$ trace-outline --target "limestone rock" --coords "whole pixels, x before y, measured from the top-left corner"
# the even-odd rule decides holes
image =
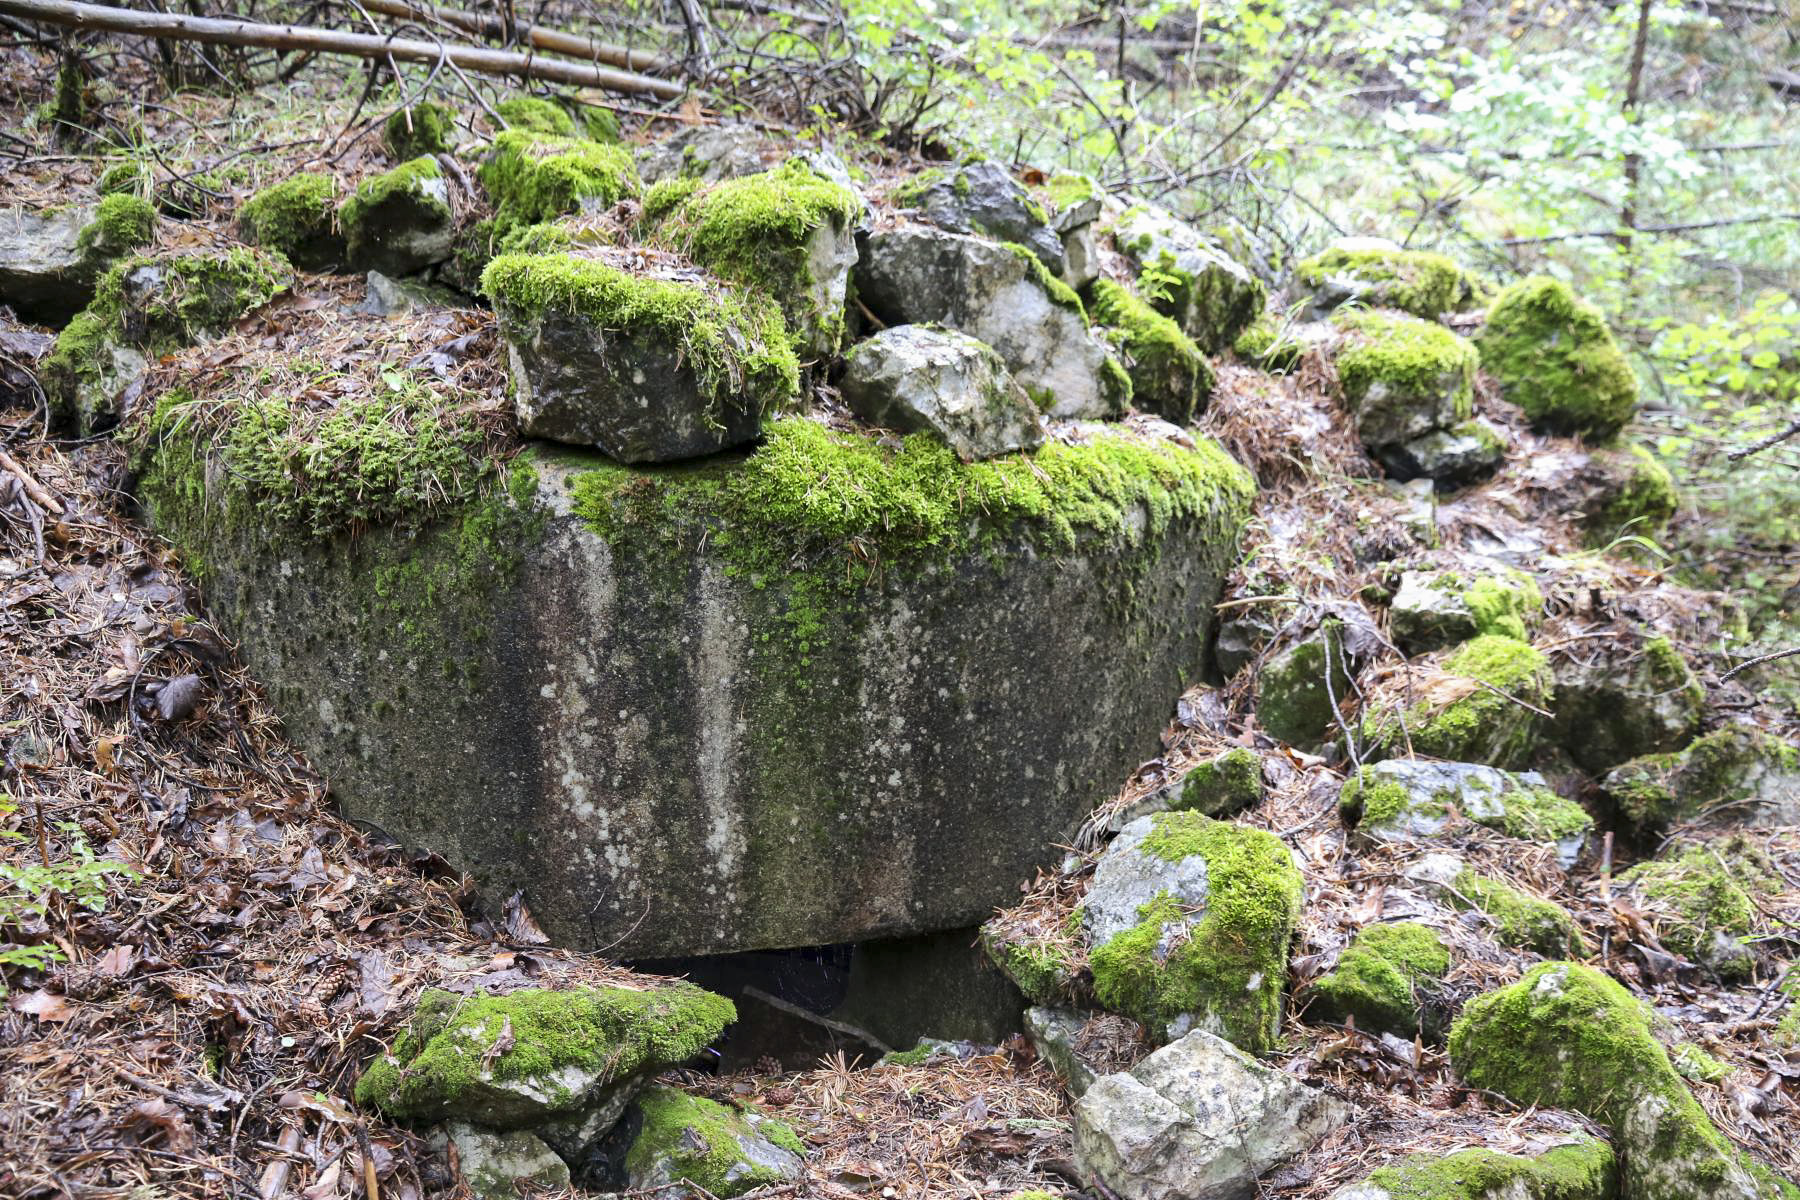
[[[1793,1193],[1770,1172],[1739,1151],[1710,1120],[1676,1072],[1653,1032],[1648,1008],[1614,980],[1593,968],[1567,962],[1548,962],[1533,968],[1518,982],[1468,1002],[1454,1028],[1449,1043],[1452,1065],[1470,1085],[1499,1092],[1518,1104],[1577,1110],[1611,1130],[1625,1194],[1671,1200],[1775,1200]]]
[[[1406,752],[1448,760],[1513,768],[1524,764],[1538,748],[1546,706],[1551,703],[1553,680],[1545,655],[1527,642],[1505,634],[1481,634],[1440,659],[1426,665],[1426,674],[1416,690],[1376,698],[1364,706],[1361,734],[1367,761]]]
[[[1447,1015],[1440,1000],[1441,985],[1450,965],[1450,954],[1440,935],[1426,925],[1410,922],[1376,924],[1358,931],[1329,972],[1313,981],[1308,991],[1307,1017],[1340,1023],[1353,1018],[1358,1030],[1390,1033],[1409,1039],[1421,1035],[1430,1040],[1441,1035]]]
[[[1051,225],[1049,213],[999,164],[984,160],[944,170],[929,170],[899,186],[891,198],[900,206],[917,209],[923,220],[954,233],[979,233],[999,241],[1021,245],[1033,253],[1052,274],[1062,275],[1065,265],[1062,239]]]
[[[1122,354],[1131,380],[1133,404],[1142,411],[1154,413],[1178,425],[1185,425],[1203,412],[1217,381],[1211,366],[1196,344],[1173,320],[1161,314],[1127,288],[1106,278],[1094,281],[1091,290],[1093,316]]]
[[[373,1061],[355,1086],[356,1100],[403,1121],[421,1122],[452,1118],[498,1129],[528,1127],[552,1118],[606,1107],[620,1089],[635,1089],[641,1080],[697,1054],[736,1017],[731,1002],[685,982],[650,989],[580,988],[563,991],[528,989],[492,996],[462,996],[433,988],[422,994],[416,1014],[388,1053]]]
[[[445,1126],[448,1139],[456,1148],[462,1176],[477,1200],[516,1200],[520,1181],[543,1190],[567,1189],[570,1184],[570,1169],[559,1155],[532,1133],[520,1130],[504,1132],[487,1129],[461,1122],[450,1122]]]
[[[1615,1200],[1619,1174],[1613,1149],[1604,1142],[1580,1136],[1530,1157],[1476,1148],[1445,1155],[1417,1154],[1375,1171],[1362,1181],[1337,1189],[1329,1200],[1496,1200]]]
[[[1666,638],[1657,637],[1635,644],[1607,640],[1553,660],[1556,702],[1556,731],[1562,746],[1582,769],[1596,774],[1642,755],[1676,750],[1688,744],[1698,730],[1705,704],[1705,691],[1681,654]]]
[[[1643,834],[1709,813],[1724,824],[1765,827],[1800,824],[1800,750],[1751,726],[1731,725],[1696,739],[1680,751],[1645,755],[1619,765],[1603,778],[1601,789],[1621,819]]]
[[[773,300],[688,273],[631,271],[602,259],[562,255],[504,255],[483,271],[483,288],[494,301],[506,343],[520,430],[527,436],[592,447],[623,463],[665,462],[703,456],[757,437],[763,412],[790,400],[798,392],[798,363]]]
[[[1034,1006],[1026,1010],[1024,1021],[1026,1032],[1038,1054],[1062,1080],[1069,1095],[1078,1099],[1096,1079],[1096,1073],[1083,1059],[1077,1048],[1077,1043],[1088,1020],[1084,1014],[1065,1008]]]
[[[1346,238],[1335,243],[1324,252],[1300,262],[1295,270],[1298,282],[1312,291],[1312,311],[1317,318],[1354,299],[1370,307],[1395,309],[1432,320],[1446,313],[1467,311],[1483,301],[1484,285],[1444,255],[1403,249],[1389,240],[1376,238]]]
[[[1149,1056],[1130,1071],[1097,1079],[1074,1105],[1077,1165],[1122,1200],[1246,1200],[1253,1195],[1257,1176],[1302,1153],[1350,1118],[1348,1106],[1284,1073],[1262,1065],[1219,1037],[1198,1029]]]
[[[1080,301],[1031,255],[985,239],[920,226],[878,231],[867,238],[857,270],[858,297],[886,324],[937,323],[978,338],[994,348],[1041,409],[1056,417],[1106,418],[1120,416],[1131,391],[1128,378],[1101,338],[1089,330]]]
[[[638,170],[646,184],[676,178],[693,178],[708,182],[757,173],[778,165],[788,149],[750,124],[723,122],[690,126],[645,145],[638,158]]]
[[[1123,213],[1111,229],[1117,245],[1138,270],[1137,290],[1171,318],[1207,353],[1217,353],[1228,347],[1262,313],[1266,299],[1266,288],[1213,240],[1159,208],[1136,204]]]
[[[1191,768],[1183,779],[1178,801],[1170,806],[1203,813],[1214,818],[1228,816],[1261,802],[1264,794],[1263,766],[1261,756],[1246,748],[1237,748],[1205,760]]]
[[[1492,424],[1478,417],[1445,429],[1435,430],[1406,441],[1382,447],[1376,455],[1390,478],[1403,481],[1427,477],[1447,490],[1473,483],[1493,474],[1505,457],[1505,442]]]
[[[1504,398],[1524,410],[1536,425],[1562,434],[1586,434],[1601,440],[1617,432],[1637,409],[1638,381],[1596,307],[1577,298],[1564,282],[1545,276],[1533,276],[1505,288],[1493,302],[1478,341],[1483,367],[1498,380]]]
[[[1540,622],[1543,600],[1535,579],[1521,572],[1502,569],[1479,575],[1456,571],[1404,570],[1389,609],[1389,629],[1396,644],[1410,656],[1460,644],[1479,635],[1497,635],[1523,639]]]
[[[450,257],[454,228],[447,184],[433,156],[422,156],[364,182],[338,212],[349,261],[362,269],[373,269],[394,277],[411,274]]]
[[[242,645],[289,734],[332,779],[346,810],[471,871],[491,898],[527,887],[533,912],[552,938],[634,959],[892,938],[979,924],[1054,853],[1050,846],[1155,748],[1176,696],[1205,671],[1214,610],[1254,493],[1249,476],[1212,441],[1105,426],[1025,455],[966,465],[931,438],[896,446],[796,416],[770,421],[757,448],[674,471],[629,469],[589,451],[528,449],[477,497],[436,517],[346,534],[222,518],[267,500],[235,462],[232,439],[170,426],[144,448],[138,493],[153,528],[207,563],[210,612]]]
[[[1336,353],[1336,365],[1346,403],[1354,415],[1358,436],[1379,458],[1396,444],[1409,443],[1468,421],[1472,414],[1472,389],[1478,357],[1473,345],[1436,323],[1400,314],[1361,309],[1339,313],[1333,323],[1347,335]]]
[[[653,1085],[640,1095],[636,1106],[643,1123],[626,1156],[625,1165],[630,1188],[642,1191],[662,1188],[685,1179],[721,1200],[761,1187],[787,1182],[799,1176],[804,1166],[805,1148],[791,1128],[752,1109],[739,1110],[662,1085]]]
[[[840,386],[845,400],[858,416],[871,424],[904,432],[930,431],[940,436],[965,463],[1040,446],[1043,438],[1041,417],[993,349],[969,335],[917,325],[901,325],[882,331],[851,349]]]
[[[305,171],[255,192],[240,208],[235,224],[244,240],[281,253],[295,266],[308,270],[324,270],[344,261],[345,241],[337,226],[336,182],[329,174]]]
[[[1340,797],[1340,810],[1359,836],[1381,842],[1409,843],[1430,840],[1450,824],[1452,809],[1466,819],[1521,839],[1554,846],[1565,869],[1577,860],[1594,828],[1593,818],[1578,805],[1555,794],[1537,772],[1515,774],[1478,764],[1428,761],[1417,759],[1391,759],[1364,767],[1361,776],[1347,779]]]
[[[61,325],[90,302],[99,276],[119,256],[151,241],[155,217],[147,203],[133,195],[107,196],[98,207],[75,205],[31,211],[18,208],[0,214],[0,305],[10,306],[23,320]]]
[[[1094,884],[1079,910],[1097,999],[1101,1004],[1144,1025],[1154,1040],[1166,1040],[1196,1028],[1213,1031],[1253,1053],[1273,1046],[1279,1024],[1287,949],[1299,911],[1303,883],[1286,847],[1270,833],[1188,812],[1166,812],[1134,820],[1109,845],[1096,867]]]
[[[1529,949],[1545,957],[1559,958],[1586,954],[1585,943],[1570,913],[1559,904],[1521,891],[1502,881],[1472,871],[1459,855],[1436,850],[1419,856],[1407,865],[1402,875],[1410,883],[1417,884],[1456,910],[1479,914],[1495,940],[1503,946]]]

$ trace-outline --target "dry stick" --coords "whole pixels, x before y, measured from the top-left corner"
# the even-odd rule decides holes
[[[514,76],[675,99],[684,95],[684,87],[671,81],[588,63],[577,63],[479,47],[446,46],[421,40],[352,33],[306,26],[278,25],[121,9],[71,0],[0,0],[0,12],[83,30],[100,30],[164,39],[341,54],[367,58],[433,63],[444,61],[479,73]]]
[[[1727,460],[1734,463],[1800,435],[1800,420],[1796,420],[1784,429],[1761,439],[1751,445],[1732,450],[1726,455]]]
[[[259,1181],[259,1193],[261,1200],[275,1200],[285,1189],[292,1163],[290,1156],[297,1152],[301,1141],[301,1131],[298,1125],[288,1125],[280,1134],[276,1147],[281,1155],[269,1163]]]
[[[537,49],[632,70],[664,71],[674,66],[661,55],[592,39],[584,36],[535,25],[516,25],[513,32]],[[499,17],[398,0],[362,0],[363,7],[387,15],[422,21],[432,19],[468,32],[490,37],[504,36],[505,22]]]
[[[1778,651],[1748,660],[1737,665],[1720,677],[1720,683],[1727,682],[1738,674],[1751,668],[1771,662],[1795,656],[1800,654],[1800,647],[1796,647]]]
[[[29,497],[41,507],[56,515],[63,515],[65,510],[62,504],[19,463],[7,452],[0,450],[0,466],[15,476],[20,482]]]

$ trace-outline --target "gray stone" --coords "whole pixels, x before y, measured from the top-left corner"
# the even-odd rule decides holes
[[[1106,418],[1122,415],[1129,390],[1127,379],[1103,338],[1090,330],[1076,300],[1053,294],[1042,264],[997,242],[920,225],[878,231],[867,238],[857,270],[858,297],[887,325],[937,323],[978,338],[995,349],[1040,408],[1055,417]]]
[[[1463,642],[1475,636],[1477,631],[1474,617],[1464,597],[1464,588],[1451,584],[1443,571],[1405,571],[1390,605],[1389,616],[1390,632],[1397,646],[1409,655],[1421,654]]]
[[[1086,287],[1101,276],[1101,250],[1098,230],[1093,223],[1076,226],[1062,234],[1064,264],[1061,276],[1064,283],[1078,291]]]
[[[650,1076],[640,1074],[613,1083],[585,1108],[577,1112],[548,1118],[534,1125],[533,1131],[567,1163],[581,1164],[617,1124]]]
[[[1206,860],[1198,854],[1172,861],[1140,849],[1153,830],[1154,816],[1144,816],[1128,824],[1105,850],[1095,868],[1093,884],[1082,904],[1084,929],[1091,944],[1098,946],[1141,923],[1139,909],[1165,892],[1197,914],[1205,908],[1209,896]]]
[[[258,523],[214,519],[248,500],[226,459],[210,457],[200,475],[161,475],[153,452],[138,490],[152,526],[207,563],[209,611],[241,644],[290,735],[329,776],[344,811],[470,870],[493,898],[526,888],[532,912],[554,939],[631,958],[840,943],[973,926],[1004,905],[1099,797],[1153,752],[1177,695],[1206,669],[1213,610],[1248,510],[1249,478],[1203,439],[1197,451],[1114,427],[1093,434],[1217,471],[1221,490],[1160,525],[1083,530],[1077,543],[1058,543],[1037,520],[966,511],[983,535],[963,548],[897,542],[880,517],[825,532],[710,500],[710,487],[756,486],[792,513],[815,491],[849,484],[803,470],[811,426],[793,417],[772,424],[762,449],[684,472],[626,470],[589,452],[528,453],[509,492],[426,524],[319,541]],[[1112,471],[1073,446],[1072,470]],[[204,507],[182,501],[189,484],[210,496]],[[865,462],[887,453],[863,436]]]
[[[33,211],[18,209],[0,213],[0,303],[11,307],[23,319],[55,324],[65,321],[90,301],[98,273],[81,243],[81,235],[95,214],[91,207],[73,206]]]
[[[468,304],[443,288],[410,280],[397,280],[372,269],[366,276],[367,293],[363,302],[355,310],[368,315],[387,317],[404,315],[418,308],[445,307],[462,307]]]
[[[1257,1176],[1303,1153],[1350,1119],[1349,1106],[1285,1073],[1263,1065],[1219,1037],[1197,1030],[1147,1057],[1128,1073],[1102,1076],[1074,1104],[1074,1142],[1077,1165],[1122,1200],[1247,1200],[1255,1194]]]
[[[1599,639],[1552,658],[1556,702],[1553,729],[1559,743],[1582,769],[1596,775],[1642,754],[1677,751],[1689,743],[1699,729],[1706,702],[1705,690],[1683,657],[1667,639],[1629,640]]]
[[[1705,817],[1725,825],[1772,827],[1800,824],[1800,748],[1749,725],[1733,724],[1705,735],[1678,751],[1646,755],[1618,765],[1601,780],[1601,790],[1614,807],[1619,819],[1641,833],[1651,833],[1681,822]]]
[[[793,1131],[753,1109],[735,1109],[661,1085],[652,1085],[637,1100],[643,1125],[624,1160],[629,1187],[642,1191],[662,1189],[685,1179],[721,1200],[758,1188],[797,1179],[805,1164]]]
[[[685,177],[711,182],[758,173],[779,166],[784,160],[795,156],[792,140],[775,140],[750,124],[726,123],[689,126],[644,147],[637,159],[638,174],[645,184]],[[854,183],[841,157],[830,149],[803,150],[798,154],[820,175],[854,191]]]
[[[933,177],[923,188],[903,186],[897,193],[905,205],[918,209],[923,220],[955,233],[977,233],[1026,247],[1055,275],[1064,271],[1064,252],[1059,230],[1050,225],[1047,213],[1007,171],[989,160],[963,165]]]
[[[1362,768],[1360,781],[1354,774],[1346,782],[1340,803],[1346,818],[1354,818],[1357,836],[1388,843],[1414,843],[1434,839],[1450,824],[1453,809],[1464,818],[1521,839],[1553,846],[1564,869],[1575,864],[1593,831],[1593,819],[1580,806],[1555,794],[1537,772],[1512,773],[1481,764],[1426,761],[1421,759],[1390,759]]]
[[[908,433],[928,430],[940,436],[965,463],[1040,446],[1044,437],[1040,416],[993,349],[967,334],[915,325],[901,325],[880,332],[853,348],[848,355],[840,390],[852,410],[867,423]]]
[[[518,1183],[523,1182],[535,1188],[549,1190],[569,1188],[571,1180],[568,1165],[543,1140],[526,1131],[499,1132],[459,1122],[450,1122],[445,1126],[448,1139],[456,1148],[462,1176],[477,1200],[518,1200]]]
[[[435,174],[406,176],[394,186],[383,187],[384,176],[365,184],[339,210],[346,243],[346,255],[353,265],[394,277],[412,274],[450,258],[454,239],[454,218],[449,202],[448,180]]]
[[[1483,419],[1475,418],[1448,429],[1436,430],[1400,443],[1379,447],[1375,454],[1390,477],[1403,481],[1422,477],[1431,479],[1445,489],[1471,484],[1491,475],[1504,460],[1505,444],[1497,430]]]
[[[1034,1006],[1024,1012],[1025,1030],[1038,1054],[1061,1079],[1069,1095],[1073,1098],[1081,1097],[1097,1077],[1095,1071],[1083,1060],[1076,1047],[1088,1019],[1084,1014],[1069,1009]]]
[[[1126,210],[1113,228],[1115,243],[1140,272],[1138,291],[1148,297],[1165,296],[1156,307],[1177,321],[1207,354],[1223,352],[1263,311],[1267,290],[1247,269],[1229,257],[1216,242],[1161,209],[1139,204]],[[1141,273],[1152,270],[1175,279],[1172,287],[1146,286]]]
[[[1333,734],[1351,696],[1351,682],[1383,641],[1368,612],[1355,603],[1327,604],[1320,627],[1265,660],[1258,678],[1257,717],[1260,724],[1271,735],[1297,747],[1317,744]]]

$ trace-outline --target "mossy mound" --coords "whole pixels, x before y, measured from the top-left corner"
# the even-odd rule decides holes
[[[1313,1018],[1342,1023],[1352,1019],[1360,1030],[1433,1038],[1441,1033],[1443,1012],[1433,1000],[1451,963],[1448,947],[1434,930],[1417,922],[1373,925],[1358,932],[1330,972],[1311,983],[1308,1012]]]
[[[856,254],[851,232],[862,206],[855,193],[815,172],[803,158],[792,158],[775,170],[729,179],[706,187],[691,179],[665,181],[652,187],[645,200],[645,216],[654,223],[654,236],[725,279],[759,290],[781,303],[785,317],[802,344],[821,354],[835,353],[843,334],[845,285]]]
[[[135,193],[115,192],[103,197],[88,225],[83,228],[77,240],[77,249],[85,261],[97,264],[151,244],[155,236],[158,215],[150,204]]]
[[[1467,1083],[1500,1093],[1518,1104],[1575,1110],[1610,1128],[1620,1158],[1625,1194],[1662,1200],[1785,1200],[1797,1191],[1746,1159],[1712,1123],[1677,1074],[1666,1051],[1653,1034],[1651,1018],[1644,1005],[1616,981],[1593,969],[1564,961],[1538,965],[1516,983],[1468,1002],[1448,1041],[1452,1064]]]
[[[1190,770],[1183,779],[1181,789],[1172,807],[1200,812],[1213,817],[1223,817],[1253,806],[1262,800],[1264,792],[1261,757],[1254,751],[1244,748],[1236,748],[1200,763]]]
[[[1427,697],[1405,709],[1403,720],[1393,710],[1371,712],[1363,719],[1363,737],[1374,755],[1402,754],[1409,745],[1414,753],[1455,761],[1510,767],[1522,766],[1537,746],[1540,718],[1536,711],[1548,708],[1554,683],[1545,655],[1526,642],[1509,637],[1484,635],[1465,643],[1442,662],[1440,678],[1425,689]]]
[[[1332,303],[1355,299],[1371,307],[1395,309],[1430,320],[1443,314],[1470,310],[1485,299],[1487,290],[1480,280],[1445,255],[1386,246],[1336,245],[1296,265],[1296,275],[1302,284],[1316,291],[1329,291]]]
[[[625,1170],[634,1189],[656,1190],[684,1180],[723,1200],[757,1188],[782,1183],[798,1174],[806,1149],[789,1125],[748,1110],[743,1111],[657,1084],[645,1090],[635,1103],[642,1124],[625,1158]]]
[[[1680,499],[1670,470],[1644,447],[1633,444],[1620,451],[1596,451],[1594,465],[1597,484],[1593,497],[1581,516],[1588,543],[1604,548],[1624,537],[1654,537],[1677,511]]]
[[[511,129],[496,136],[491,151],[476,173],[496,208],[496,232],[501,233],[567,215],[604,210],[638,193],[640,186],[631,156],[622,147]]]
[[[1503,945],[1531,950],[1547,958],[1581,957],[1587,953],[1587,946],[1571,914],[1559,904],[1528,894],[1500,880],[1464,868],[1446,891],[1447,898],[1455,908],[1482,912],[1493,922],[1493,937]]]
[[[1178,424],[1186,424],[1203,411],[1216,383],[1214,372],[1197,345],[1173,319],[1163,315],[1124,286],[1103,277],[1091,285],[1091,315],[1096,322],[1110,331],[1109,336],[1123,353],[1135,405]]]
[[[101,276],[91,303],[65,326],[40,371],[57,421],[85,433],[112,423],[119,414],[113,410],[114,396],[152,360],[219,333],[290,286],[292,272],[282,260],[245,247],[222,253],[141,256],[120,262]]]
[[[1619,877],[1620,884],[1633,890],[1665,945],[1728,980],[1748,979],[1756,967],[1757,957],[1745,940],[1762,931],[1765,921],[1760,910],[1765,901],[1785,890],[1782,879],[1766,852],[1753,840],[1740,834],[1723,839],[1688,843],[1655,860],[1635,865]]]
[[[1394,639],[1406,653],[1416,654],[1456,645],[1477,636],[1490,635],[1525,640],[1542,620],[1543,596],[1534,578],[1521,571],[1505,569],[1473,577],[1454,571],[1407,571],[1402,574],[1400,586],[1390,605],[1389,622]]]
[[[719,1035],[736,1017],[732,1002],[687,983],[643,990],[615,987],[554,990],[527,989],[500,995],[461,995],[432,988],[423,994],[414,1017],[389,1052],[373,1061],[355,1085],[356,1102],[399,1120],[422,1123],[456,1116],[501,1129],[529,1124],[551,1115],[573,1112],[596,1102],[614,1085],[686,1061]],[[513,1037],[510,1049],[503,1044],[506,1031]]]
[[[449,257],[454,223],[446,182],[435,158],[424,154],[362,183],[339,210],[339,222],[346,239],[348,261],[395,276],[410,274]]]
[[[495,107],[495,113],[506,123],[507,129],[560,137],[573,137],[576,132],[574,121],[568,112],[555,102],[539,97],[520,95],[501,100]]]
[[[1504,398],[1520,407],[1535,424],[1558,433],[1610,437],[1628,421],[1637,408],[1638,382],[1597,308],[1577,298],[1565,283],[1546,276],[1533,276],[1505,288],[1490,307],[1486,325],[1477,338],[1482,366],[1499,381]]]
[[[1196,918],[1165,892],[1139,908],[1139,924],[1094,947],[1089,958],[1096,996],[1105,1008],[1132,1017],[1163,1041],[1197,1028],[1215,1032],[1251,1054],[1267,1053],[1278,1038],[1288,948],[1299,914],[1304,883],[1285,845],[1269,832],[1211,819],[1199,813],[1173,812],[1156,814],[1140,852],[1172,862],[1198,855],[1205,863],[1208,894],[1204,911]]]
[[[1314,635],[1275,654],[1264,663],[1258,675],[1256,720],[1270,735],[1294,746],[1312,746],[1327,738],[1336,727],[1346,701],[1350,698],[1351,673],[1342,646],[1343,634],[1338,622],[1327,620]]]
[[[131,194],[147,198],[152,190],[154,174],[149,164],[138,158],[128,158],[111,163],[102,173],[96,184],[96,190],[103,196],[118,194]]]
[[[331,176],[320,173],[302,173],[256,192],[244,204],[238,213],[238,227],[245,240],[285,255],[295,266],[305,269],[322,269],[342,259],[345,246],[335,227],[337,183]]]
[[[453,113],[445,106],[425,100],[408,108],[398,109],[388,117],[383,126],[383,141],[392,158],[399,164],[422,156],[448,153],[452,148],[456,131]]]
[[[1336,1200],[1613,1200],[1617,1193],[1617,1166],[1613,1150],[1604,1142],[1583,1137],[1580,1141],[1554,1147],[1534,1158],[1475,1148],[1444,1155],[1414,1154],[1395,1164],[1375,1170],[1359,1184],[1336,1194]]]
[[[1360,309],[1337,312],[1331,322],[1349,336],[1334,360],[1345,400],[1355,416],[1359,436],[1370,448],[1394,445],[1467,421],[1472,415],[1474,374],[1479,360],[1474,345],[1437,323],[1398,313]]]
[[[1680,751],[1644,755],[1617,766],[1604,777],[1601,787],[1619,818],[1641,834],[1650,834],[1677,823],[1713,812],[1734,823],[1791,824],[1800,808],[1800,749],[1750,726],[1732,725],[1698,738]]]

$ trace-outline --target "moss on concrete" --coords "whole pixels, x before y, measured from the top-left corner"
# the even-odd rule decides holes
[[[1271,833],[1186,812],[1157,813],[1142,851],[1174,861],[1198,854],[1207,864],[1208,900],[1197,920],[1166,892],[1140,908],[1138,925],[1107,940],[1089,954],[1095,993],[1104,1006],[1141,1022],[1156,1036],[1173,1036],[1187,1028],[1210,1028],[1250,1053],[1267,1053],[1277,1042],[1288,949],[1300,908],[1304,883],[1285,845]],[[1164,952],[1170,926],[1185,927],[1185,935]]]
[[[1451,965],[1448,948],[1436,931],[1416,922],[1372,925],[1359,931],[1329,973],[1312,982],[1307,1012],[1315,1018],[1337,1022],[1353,1020],[1360,1030],[1435,1038],[1438,1031],[1429,1006],[1421,1003],[1422,995],[1436,990]]]
[[[1546,276],[1533,276],[1505,288],[1490,307],[1486,325],[1477,338],[1483,367],[1499,381],[1505,399],[1519,406],[1536,425],[1561,433],[1608,437],[1617,432],[1636,410],[1638,382],[1596,307],[1578,299],[1565,283]]]

